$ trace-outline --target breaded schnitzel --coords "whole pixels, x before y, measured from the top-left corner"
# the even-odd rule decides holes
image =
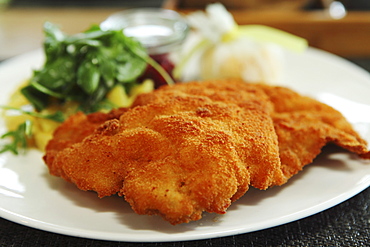
[[[278,138],[280,157],[284,174],[287,179],[302,170],[303,166],[312,163],[313,159],[321,152],[321,148],[330,142],[349,150],[360,155],[363,158],[370,158],[366,143],[354,130],[349,122],[343,117],[341,113],[329,106],[309,97],[301,95],[285,87],[272,86],[264,84],[253,84],[241,83],[237,81],[226,81],[214,83],[212,80],[208,82],[194,83],[186,83],[170,87],[163,88],[154,94],[144,94],[139,96],[134,105],[140,105],[162,100],[162,98],[167,98],[163,95],[179,91],[196,95],[203,95],[211,98],[214,100],[234,100],[240,104],[243,102],[241,94],[240,96],[236,90],[237,95],[231,97],[230,88],[237,88],[242,91],[256,92],[256,96],[262,101],[265,101],[271,104],[270,116],[274,123],[274,127]],[[223,97],[226,93],[229,97]]]
[[[200,219],[203,212],[225,213],[230,204],[242,196],[251,186],[261,189],[283,184],[292,176],[312,161],[326,143],[333,142],[365,158],[370,158],[366,145],[340,113],[332,108],[310,98],[301,96],[289,89],[229,80],[225,81],[194,82],[163,87],[151,93],[140,95],[132,108],[123,110],[119,118],[115,115],[91,132],[78,132],[80,137],[63,146],[57,144],[76,129],[85,128],[75,119],[85,118],[79,114],[66,121],[55,134],[54,138],[47,147],[44,159],[49,168],[51,174],[61,177],[77,185],[80,189],[96,191],[100,197],[118,194],[124,197],[138,214],[160,215],[172,224],[178,224]]]
[[[166,102],[160,102],[136,107],[123,114],[119,120],[107,121],[83,141],[61,151],[54,157],[51,173],[58,167],[58,175],[76,184],[80,189],[97,191],[100,197],[117,193],[122,194],[138,214],[159,214],[171,223],[176,224],[199,219],[203,211],[224,213],[231,202],[236,200],[248,190],[252,171],[260,174],[260,187],[265,189],[275,181],[283,178],[280,167],[277,139],[267,108],[256,102],[246,102],[245,109],[231,103],[215,102],[206,97],[180,93],[173,97],[169,97]],[[263,169],[254,169],[254,167],[263,167]]]
[[[49,141],[46,147],[46,154],[44,157],[45,163],[49,164],[49,171],[55,175],[59,176],[58,167],[54,167],[52,166],[55,155],[60,151],[74,144],[82,141],[86,137],[94,132],[96,128],[108,120],[117,119],[128,109],[124,108],[118,108],[120,109],[115,109],[108,113],[103,113],[99,112],[93,113],[86,115],[81,112],[79,112],[72,116],[67,119],[62,125],[57,128],[53,134],[53,138]]]
[[[321,152],[322,147],[329,143],[333,143],[359,155],[361,158],[370,159],[370,154],[367,147],[367,143],[356,133],[349,122],[343,117],[341,113],[329,106],[313,99],[309,97],[303,96],[289,89],[282,87],[274,87],[263,85],[257,86],[264,91],[274,106],[274,112],[271,114],[278,137],[280,157],[282,165],[282,170],[285,176],[289,178],[301,170],[306,165],[312,163],[313,159]]]

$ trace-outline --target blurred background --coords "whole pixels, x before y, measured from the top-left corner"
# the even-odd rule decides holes
[[[56,0],[52,1],[48,0],[0,0],[5,2],[10,2],[11,6],[56,6],[60,7],[73,6],[112,6],[125,7],[129,6],[136,7],[134,6],[143,7],[157,7],[163,4],[164,0],[110,0]],[[266,8],[280,2],[298,2],[303,3],[305,9],[318,9],[324,7],[325,4],[333,1],[323,0],[299,0],[301,1],[293,0],[287,0],[283,1],[277,0],[218,0],[229,7],[237,6],[240,7],[252,7],[263,6]],[[339,2],[343,3],[348,10],[370,10],[370,1],[366,0],[340,0]],[[217,2],[211,0],[177,0],[178,6],[189,7],[203,7],[208,3]]]
[[[62,7],[102,7],[106,6],[111,7],[157,7],[161,6],[163,0],[105,0],[52,0],[54,1],[46,0],[11,0],[11,6],[21,6],[35,7],[39,6]]]

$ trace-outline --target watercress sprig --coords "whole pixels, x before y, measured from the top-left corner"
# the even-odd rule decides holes
[[[8,152],[9,151],[17,155],[19,154],[19,149],[25,150],[27,148],[28,144],[28,140],[31,138],[32,134],[32,123],[30,120],[26,120],[26,121],[19,125],[17,129],[13,131],[10,131],[6,133],[1,136],[1,139],[9,138],[12,140],[11,142],[6,144],[2,147],[0,149],[0,153]]]
[[[66,35],[54,24],[47,22],[44,26],[44,32],[46,37],[44,43],[44,50],[46,59],[43,68],[35,71],[28,85],[21,89],[22,94],[30,101],[37,111],[41,111],[49,106],[50,102],[56,99],[61,102],[70,101],[75,101],[79,103],[80,107],[83,111],[88,113],[94,111],[97,107],[104,99],[106,95],[115,85],[120,84],[128,88],[142,75],[148,64],[154,66],[161,74],[166,73],[154,60],[150,58],[145,49],[139,42],[132,38],[125,36],[122,30],[101,30],[99,26],[95,25],[84,32],[73,35]],[[169,84],[173,83],[171,77],[164,74]]]
[[[33,123],[31,120],[27,120],[22,123],[18,125],[18,126],[15,130],[9,131],[2,135],[0,139],[10,139],[10,142],[0,147],[0,153],[3,153],[9,151],[17,155],[19,154],[19,150],[23,150],[27,149],[28,145],[28,140],[32,138],[33,133],[32,129]],[[50,114],[46,114],[32,111],[22,110],[24,109],[8,106],[4,106],[0,105],[0,108],[7,110],[16,111],[22,114],[29,115],[34,117],[52,120],[58,122],[63,122],[65,119],[64,114],[60,111]]]
[[[108,110],[114,107],[105,98],[108,92],[119,83],[128,91],[134,85],[149,65],[156,69],[169,84],[174,83],[171,77],[157,62],[148,55],[146,49],[135,39],[125,36],[122,30],[101,30],[99,26],[94,25],[84,32],[73,35],[68,35],[64,33],[54,24],[47,22],[44,25],[45,38],[44,43],[45,63],[41,69],[35,70],[27,85],[23,87],[20,91],[34,107],[35,111],[28,111],[7,106],[0,107],[7,110],[14,110],[39,118],[44,118],[60,122],[65,121],[62,111],[51,114],[40,113],[52,104],[63,104],[68,101],[78,102],[78,109],[88,113],[104,109]],[[27,121],[19,125],[17,129],[6,133],[0,137],[2,139],[11,137],[12,142],[0,148],[0,154],[8,150],[18,155],[18,148],[27,148],[27,140],[32,137],[32,121]]]

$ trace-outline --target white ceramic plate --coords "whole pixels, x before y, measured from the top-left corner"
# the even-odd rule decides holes
[[[203,219],[197,222],[173,226],[164,221],[160,217],[142,216],[136,215],[122,198],[114,197],[99,199],[94,192],[83,192],[59,178],[50,176],[46,167],[41,159],[43,153],[32,151],[25,155],[16,157],[10,154],[0,154],[0,217],[31,227],[57,233],[81,237],[108,240],[145,242],[174,241],[203,239],[233,235],[264,229],[297,220],[319,212],[344,201],[370,186],[370,164],[343,150],[334,148],[326,148],[322,154],[310,165],[283,186],[263,191],[252,189],[242,198],[233,204],[225,215],[205,214]],[[302,93],[315,97],[337,108],[344,113],[362,135],[368,140],[370,139],[370,117],[361,114],[370,108],[370,75],[365,71],[338,57],[310,48],[305,54],[287,54],[287,71],[286,84]],[[8,95],[25,79],[31,75],[31,70],[42,64],[42,54],[39,50],[5,62],[0,67],[0,104],[6,103]],[[5,131],[3,125],[1,131]]]

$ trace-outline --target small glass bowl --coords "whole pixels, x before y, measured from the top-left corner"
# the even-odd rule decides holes
[[[133,37],[137,39],[147,49],[149,54],[152,55],[164,54],[170,52],[182,43],[186,37],[189,30],[189,26],[179,13],[171,10],[158,8],[138,8],[136,9],[130,9],[116,13],[108,17],[100,26],[104,30],[114,30],[123,29],[126,36]]]

